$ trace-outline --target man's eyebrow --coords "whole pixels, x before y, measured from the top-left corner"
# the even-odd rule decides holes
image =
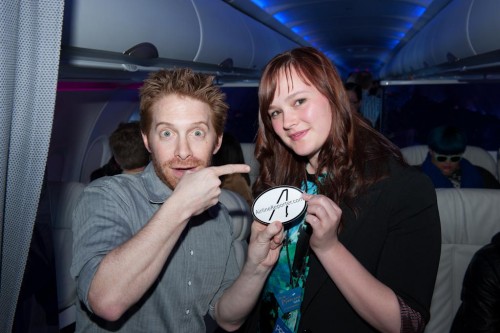
[[[157,128],[160,126],[176,127],[176,125],[172,123],[164,121],[161,121],[155,125],[155,128]],[[196,127],[197,126],[203,125],[207,127],[209,127],[209,125],[207,122],[203,121],[198,121],[200,122],[195,122],[190,124],[190,126]]]

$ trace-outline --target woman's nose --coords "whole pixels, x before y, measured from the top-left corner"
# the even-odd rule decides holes
[[[283,114],[283,125],[284,129],[288,129],[292,128],[297,125],[298,118],[297,117],[296,113],[293,111],[288,110],[284,110],[282,114]]]

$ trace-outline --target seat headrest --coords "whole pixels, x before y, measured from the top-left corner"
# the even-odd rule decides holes
[[[219,197],[219,201],[226,207],[232,219],[234,236],[238,240],[246,240],[250,232],[251,225],[252,219],[250,208],[244,198],[238,194],[232,191],[228,190],[222,189]]]
[[[483,245],[489,242],[494,234],[500,231],[500,190],[488,189],[452,189],[436,189],[437,199],[441,223],[442,235],[442,244],[456,244]]]
[[[467,146],[463,156],[470,162],[475,165],[482,167],[487,170],[491,173],[498,179],[497,170],[497,165],[492,155],[487,151],[480,147],[474,146]],[[401,148],[401,152],[406,161],[411,165],[419,165],[423,163],[426,157],[429,150],[428,145],[417,145]]]
[[[244,157],[245,163],[249,165],[251,168],[251,170],[249,174],[251,182],[251,184],[253,184],[259,173],[259,164],[254,155],[255,148],[255,144],[253,143],[241,143],[241,145]]]

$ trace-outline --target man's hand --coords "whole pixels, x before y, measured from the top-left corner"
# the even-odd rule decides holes
[[[237,173],[249,173],[250,167],[245,164],[227,164],[227,165],[207,167],[197,171],[188,172],[181,178],[172,195],[174,197],[181,202],[190,213],[189,216],[197,215],[218,203],[221,191],[220,186],[221,182],[219,176]]]

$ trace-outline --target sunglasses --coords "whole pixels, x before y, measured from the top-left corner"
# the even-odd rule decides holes
[[[434,158],[435,156],[436,161],[441,162],[449,162],[449,161],[453,162],[457,162],[461,160],[462,156],[463,155],[445,155],[434,153]]]

